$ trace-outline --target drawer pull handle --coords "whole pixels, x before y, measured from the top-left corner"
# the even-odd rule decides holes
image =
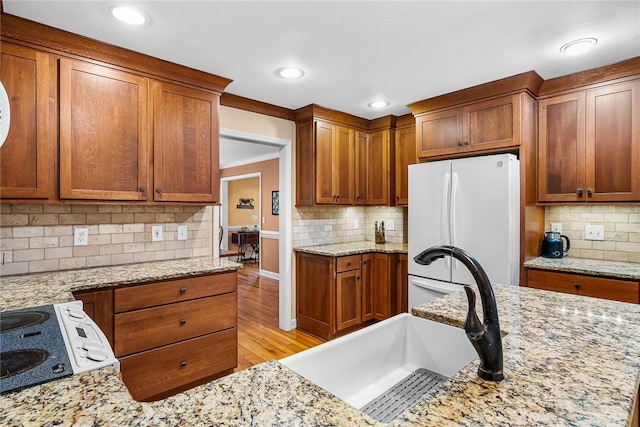
[[[182,294],[186,294],[187,290],[188,289],[184,287],[180,289],[180,293]]]
[[[576,289],[580,289],[581,286],[580,283],[574,283],[574,288]]]
[[[349,262],[348,261],[347,266],[350,266],[351,264],[351,262]]]
[[[187,366],[187,362],[185,361],[181,361],[180,363],[180,367],[185,367]]]
[[[180,322],[181,325],[186,325],[187,321],[186,319],[181,319]]]

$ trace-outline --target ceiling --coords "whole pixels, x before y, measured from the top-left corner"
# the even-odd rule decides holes
[[[346,1],[187,1],[181,0],[117,1],[2,0],[5,12],[234,80],[226,92],[295,110],[312,103],[369,119],[389,115],[408,114],[406,104],[534,69],[545,79],[606,65],[640,55],[640,1]],[[145,13],[149,21],[141,27],[130,27],[115,20],[110,13],[111,7],[124,3],[134,5]],[[559,46],[581,37],[596,37],[599,43],[584,56],[570,57],[559,53]],[[295,80],[284,80],[275,76],[274,71],[281,66],[296,66],[305,69],[305,77]],[[377,99],[389,100],[390,106],[378,111],[366,105]]]

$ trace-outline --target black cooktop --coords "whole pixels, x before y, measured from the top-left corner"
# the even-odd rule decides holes
[[[54,309],[53,305],[42,306],[10,311],[0,312],[0,394],[21,389],[30,386],[72,375],[73,371]]]

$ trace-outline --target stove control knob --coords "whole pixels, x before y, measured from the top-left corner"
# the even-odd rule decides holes
[[[83,347],[84,349],[89,351],[94,350],[98,350],[103,348],[104,347],[102,343],[97,341],[86,341],[83,345]]]
[[[94,350],[89,350],[87,357],[92,360],[99,362],[106,360],[108,356],[106,352],[102,350],[96,349],[92,349]]]
[[[69,309],[68,311],[70,316],[74,318],[81,319],[85,318],[84,317],[84,313],[82,310],[74,309]]]

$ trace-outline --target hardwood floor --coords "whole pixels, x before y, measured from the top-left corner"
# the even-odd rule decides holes
[[[253,263],[246,263],[243,268],[238,270],[238,365],[236,372],[268,360],[283,358],[324,342],[317,338],[297,330],[286,332],[278,328],[278,282],[274,280],[259,275],[258,265]]]

